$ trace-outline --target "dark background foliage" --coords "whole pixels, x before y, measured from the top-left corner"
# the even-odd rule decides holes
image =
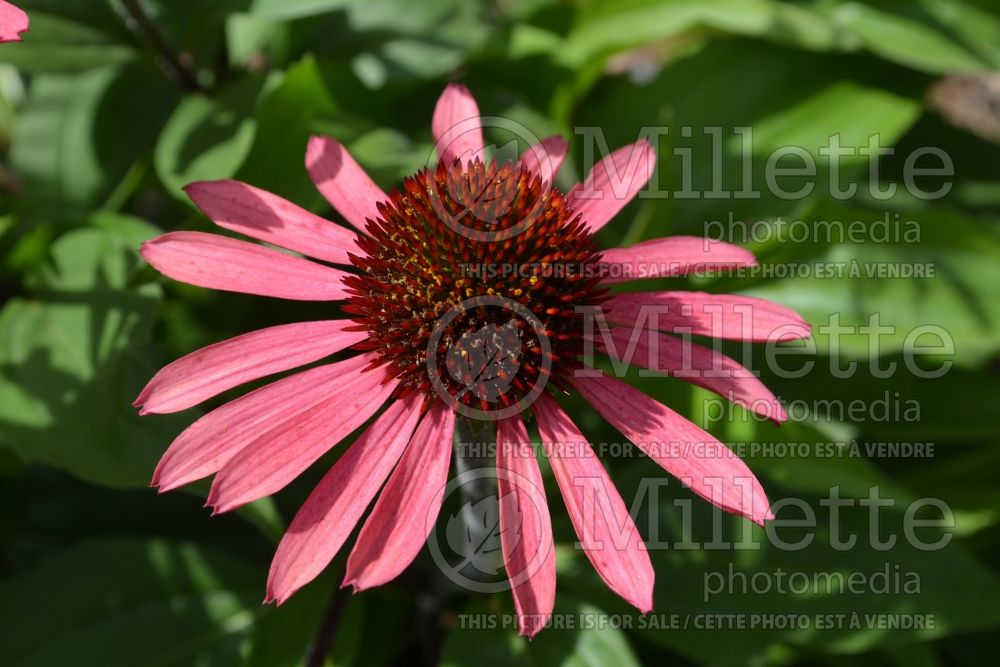
[[[879,1],[679,0],[370,0],[20,0],[32,19],[24,43],[0,46],[0,583],[0,661],[8,665],[297,664],[306,662],[326,617],[334,664],[756,664],[979,665],[991,656],[1000,613],[998,578],[1000,352],[1000,182],[996,92],[973,84],[955,97],[934,95],[944,76],[1000,69],[1000,15],[990,0]],[[327,603],[343,571],[343,554],[323,577],[279,609],[261,606],[268,562],[285,523],[337,451],[276,497],[214,519],[201,506],[208,485],[159,497],[147,485],[159,453],[197,413],[139,419],[129,404],[155,368],[200,346],[265,325],[337,315],[328,305],[285,303],[188,287],[159,278],[136,255],[139,242],[166,230],[211,228],[180,191],[191,180],[235,177],[332,216],[302,167],[306,141],[313,132],[337,136],[386,189],[423,164],[431,148],[429,122],[435,99],[449,79],[467,82],[486,113],[517,119],[537,133],[573,136],[573,151],[558,184],[568,187],[583,173],[583,126],[600,127],[612,147],[636,140],[645,127],[663,126],[657,182],[664,191],[681,187],[674,147],[692,147],[697,189],[710,188],[713,152],[704,126],[723,127],[725,180],[738,186],[742,162],[732,128],[753,126],[755,184],[761,185],[768,150],[793,144],[814,153],[838,132],[844,145],[862,146],[875,133],[897,152],[882,159],[876,184],[863,160],[847,159],[845,172],[860,191],[847,202],[830,196],[822,170],[813,193],[802,200],[641,198],[601,232],[602,243],[617,245],[670,234],[702,234],[712,220],[882,220],[887,213],[919,222],[920,242],[761,241],[749,243],[765,265],[859,262],[934,263],[934,279],[818,277],[674,280],[681,287],[762,295],[798,309],[815,327],[838,313],[842,325],[864,326],[873,312],[897,329],[872,350],[869,335],[848,336],[838,348],[819,333],[813,371],[795,380],[768,373],[757,349],[753,364],[779,396],[808,406],[779,430],[735,411],[712,431],[723,440],[746,442],[933,442],[934,457],[748,457],[772,498],[804,497],[819,516],[816,541],[803,551],[656,551],[656,612],[667,615],[748,614],[862,615],[860,628],[775,627],[739,630],[608,628],[549,629],[529,644],[509,629],[462,629],[458,614],[510,612],[510,594],[472,595],[448,584],[424,553],[398,582],[348,599],[332,624]],[[836,485],[844,497],[863,499],[874,485],[896,504],[882,511],[882,530],[899,535],[909,501],[927,496],[943,499],[955,513],[954,539],[945,549],[921,551],[902,542],[888,552],[872,547],[867,508],[843,509],[837,526],[860,537],[850,551],[831,548],[829,508],[819,503]],[[743,572],[878,572],[888,567],[919,575],[920,593],[732,593],[703,602],[703,576],[734,564]],[[554,485],[549,491],[560,549],[558,611],[631,614],[602,584],[579,552]],[[900,181],[908,154],[921,146],[940,146],[955,163],[954,187],[945,198],[922,201],[901,188],[888,200],[870,196],[870,186]],[[944,327],[954,340],[953,369],[936,380],[922,380],[904,369],[885,379],[870,371],[873,361],[903,363],[905,335],[925,323]],[[695,420],[704,420],[704,394],[676,381],[640,379],[640,386]],[[830,403],[883,398],[899,406],[915,400],[921,414],[837,418]],[[649,460],[605,460],[628,500],[644,478],[662,475]],[[867,614],[932,614],[933,627],[897,632],[863,623]],[[581,427],[597,441],[621,440],[591,409],[571,401]],[[660,495],[659,532],[677,532],[675,500],[690,496],[675,484]],[[707,540],[717,517],[697,503],[696,524]],[[858,360],[858,373],[837,379],[829,368]],[[739,520],[725,519],[725,535],[740,534]],[[678,139],[680,126],[694,127],[693,139]],[[974,112],[970,122],[955,123],[956,111]]]

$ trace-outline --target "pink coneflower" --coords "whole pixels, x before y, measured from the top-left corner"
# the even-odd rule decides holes
[[[205,214],[223,228],[311,257],[307,259],[249,242],[198,232],[170,232],[143,245],[142,255],[165,276],[202,287],[296,300],[342,301],[353,319],[297,323],[257,331],[198,350],[157,372],[136,401],[144,414],[182,411],[235,386],[352,349],[358,354],[286,377],[211,411],[182,433],[166,451],[152,481],[163,492],[215,473],[207,504],[219,513],[279,491],[345,437],[386,407],[326,474],[298,512],[276,551],[267,586],[267,599],[281,603],[326,568],[374,498],[379,495],[349,556],[344,584],[361,591],[399,576],[423,547],[443,501],[458,414],[496,420],[501,532],[502,552],[523,634],[535,635],[554,606],[555,570],[551,528],[539,470],[522,415],[532,412],[580,542],[606,584],[644,613],[652,607],[653,572],[647,552],[622,500],[579,430],[549,392],[577,390],[614,426],[667,470],[710,501],[759,523],[770,517],[766,495],[746,465],[705,432],[667,407],[621,381],[585,368],[580,358],[596,336],[585,332],[587,313],[607,313],[613,336],[595,341],[600,351],[634,342],[633,363],[667,371],[686,368],[685,378],[781,422],[785,417],[776,399],[753,375],[722,354],[668,334],[686,332],[747,340],[804,338],[810,329],[793,311],[759,299],[680,292],[609,295],[607,287],[632,266],[655,267],[645,275],[679,275],[699,268],[753,265],[753,255],[735,246],[686,237],[666,238],[598,253],[593,237],[647,184],[656,156],[646,140],[621,148],[596,165],[584,181],[564,195],[549,185],[565,156],[568,144],[557,136],[538,143],[512,163],[486,162],[478,106],[465,86],[449,85],[438,102],[432,123],[440,160],[386,195],[339,143],[327,137],[311,138],[305,163],[317,187],[355,231],[327,221],[276,196],[236,181],[194,183],[186,191]],[[658,445],[706,443],[681,455]],[[589,492],[597,492],[599,511],[584,511]],[[638,327],[658,329],[635,339],[629,330]],[[653,304],[659,316],[646,318],[641,304]],[[465,269],[486,265],[498,270],[470,272]],[[729,373],[689,372],[723,368]]]
[[[29,29],[29,20],[27,14],[19,8],[3,0],[0,0],[0,42],[21,41],[20,35]]]

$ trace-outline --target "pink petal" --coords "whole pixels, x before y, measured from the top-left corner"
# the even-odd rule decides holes
[[[652,609],[654,573],[645,545],[617,489],[587,441],[560,406],[546,394],[542,394],[533,405],[540,435],[576,533],[587,556],[600,576],[610,588],[644,614]]]
[[[295,300],[331,301],[343,299],[347,294],[340,281],[347,273],[304,259],[291,256],[263,246],[218,235],[198,232],[172,232],[143,243],[140,254],[161,273],[175,280],[205,288]]]
[[[742,515],[761,525],[765,519],[772,519],[767,498],[759,482],[743,461],[715,438],[662,404],[618,379],[610,377],[584,378],[573,378],[573,383],[602,416],[626,437],[665,469],[698,494],[724,510]]]
[[[353,376],[369,362],[362,354],[347,360],[314,368],[288,377],[265,386],[220,407],[200,418],[177,437],[161,459],[153,476],[152,485],[165,492],[214,473],[263,432],[296,416],[322,400],[348,377]]]
[[[543,183],[551,184],[559,170],[568,152],[568,142],[560,136],[551,136],[525,150],[520,159],[521,164],[529,171],[539,176]]]
[[[714,392],[739,405],[779,424],[787,420],[787,415],[780,402],[752,372],[733,359],[720,352],[686,340],[649,331],[637,331],[633,329],[612,328],[598,340],[613,359],[661,372]],[[609,337],[614,349],[608,348]]]
[[[299,323],[277,326],[242,335],[202,348],[175,361],[161,369],[144,388],[133,405],[142,406],[140,414],[176,412],[188,408],[229,389],[262,377],[301,366],[326,357],[365,339],[367,335],[364,331],[345,331],[356,324],[348,319]]]
[[[383,367],[365,370],[354,365],[354,370],[345,374],[321,401],[259,433],[256,439],[225,464],[215,478],[206,503],[217,513],[226,512],[280,490],[297,477],[330,449],[362,425],[379,410],[398,384],[397,380],[389,380]],[[373,356],[365,353],[360,359],[371,363]]]
[[[461,84],[452,83],[447,86],[437,103],[432,120],[432,130],[435,141],[435,148],[441,160],[448,164],[457,159],[467,162],[481,156],[485,144],[482,131],[479,108],[469,89]]]
[[[646,184],[652,175],[656,164],[656,153],[647,140],[643,139],[632,144],[619,148],[596,165],[582,182],[569,191],[567,198],[569,205],[580,214],[590,230],[595,232],[602,228],[629,203]]]
[[[353,585],[355,592],[383,584],[399,575],[416,557],[431,531],[441,508],[453,445],[455,413],[441,401],[436,401],[422,421],[364,525],[349,557],[343,586]]]
[[[794,310],[767,300],[748,296],[677,291],[673,292],[636,292],[616,295],[603,304],[608,321],[627,327],[639,326],[679,334],[701,335],[716,338],[751,341],[781,342],[810,337],[810,326]]]
[[[268,600],[283,603],[297,590],[315,578],[335,556],[401,456],[412,435],[421,415],[422,396],[415,393],[406,399],[394,401],[387,409],[349,448],[317,485],[300,509],[280,542],[270,568],[267,591]]]
[[[365,232],[367,219],[379,219],[379,214],[375,204],[389,200],[388,196],[368,175],[358,164],[342,144],[328,137],[312,136],[307,147],[306,164],[310,175],[317,188],[336,210],[351,224],[360,231]]]
[[[231,180],[192,183],[184,189],[198,207],[219,226],[271,244],[292,250],[317,259],[343,264],[349,264],[348,252],[357,252],[356,233],[311,213],[276,195],[241,182]]]
[[[613,284],[654,277],[671,277],[728,268],[758,265],[752,253],[736,245],[700,237],[676,236],[651,240],[623,248],[615,248],[603,251],[601,261],[607,274],[603,284]]]
[[[556,580],[555,557],[550,517],[544,491],[543,482],[523,420],[518,416],[499,421],[497,425],[497,456],[500,535],[505,567],[510,580],[520,634],[532,637],[549,622],[554,606]]]
[[[28,30],[29,26],[29,20],[27,14],[19,8],[2,0],[0,0],[0,42],[21,41],[20,34]]]

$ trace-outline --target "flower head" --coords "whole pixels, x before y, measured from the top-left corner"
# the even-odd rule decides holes
[[[194,183],[186,190],[197,205],[221,227],[304,255],[312,260],[233,238],[194,232],[168,233],[143,245],[142,255],[164,275],[198,286],[288,299],[340,301],[351,319],[303,322],[256,331],[194,352],[159,371],[135,401],[144,414],[183,410],[233,387],[350,349],[355,355],[283,378],[211,411],[182,433],[165,452],[152,481],[163,492],[215,473],[208,503],[220,513],[280,490],[352,431],[379,415],[337,461],[306,500],[278,547],[269,575],[267,599],[282,602],[321,572],[338,552],[372,500],[379,496],[349,556],[345,583],[360,591],[398,576],[420,551],[442,506],[457,418],[495,420],[502,552],[523,634],[536,634],[552,610],[556,586],[553,541],[542,481],[523,415],[533,414],[559,488],[586,554],[609,587],[644,612],[652,607],[653,572],[644,544],[606,472],[554,394],[576,390],[609,422],[658,463],[707,500],[759,523],[770,517],[766,495],[749,469],[714,438],[667,407],[623,382],[587,367],[584,352],[590,347],[614,357],[627,347],[631,363],[673,373],[780,422],[786,417],[775,397],[750,372],[728,357],[669,334],[682,332],[745,340],[782,340],[809,336],[809,327],[793,311],[759,299],[688,292],[609,294],[609,286],[636,277],[678,275],[702,268],[753,265],[753,256],[736,246],[687,237],[671,237],[601,252],[594,237],[651,178],[656,154],[645,140],[619,149],[597,164],[584,181],[563,195],[551,184],[568,148],[558,136],[536,143],[513,162],[493,161],[486,157],[478,107],[466,87],[451,84],[438,102],[432,127],[439,159],[386,195],[339,143],[323,136],[311,139],[305,161],[317,186],[354,232],[252,186],[232,181]],[[599,511],[585,509],[596,497]]]
[[[29,20],[27,14],[19,8],[3,0],[0,0],[0,43],[12,41],[21,41],[21,34],[29,29]]]
[[[351,296],[345,309],[364,327],[368,337],[362,347],[373,350],[404,392],[419,391],[431,402],[437,393],[487,413],[524,404],[537,385],[552,382],[565,383],[583,351],[583,307],[596,306],[604,293],[599,275],[585,276],[578,272],[513,271],[513,267],[550,265],[588,267],[598,260],[593,236],[558,191],[550,188],[521,163],[484,163],[477,158],[463,165],[458,158],[449,165],[442,162],[405,180],[401,189],[391,193],[387,202],[377,204],[378,219],[370,222],[358,244],[363,253],[350,257],[359,274],[344,279]],[[506,298],[531,310],[525,318],[499,301]],[[428,364],[429,342],[436,357]],[[489,307],[489,297],[496,297],[496,307]],[[532,326],[531,321],[545,321],[542,327]]]

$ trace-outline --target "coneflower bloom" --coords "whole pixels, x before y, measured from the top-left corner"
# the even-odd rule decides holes
[[[206,215],[223,228],[296,253],[219,235],[195,232],[171,232],[143,244],[142,255],[169,278],[203,287],[294,300],[340,302],[351,318],[289,324],[256,331],[196,351],[158,371],[135,402],[143,414],[181,411],[234,387],[351,349],[355,355],[280,379],[217,408],[196,421],[171,444],[154,472],[153,485],[165,492],[215,473],[207,505],[222,513],[280,490],[354,430],[376,417],[313,489],[280,542],[269,573],[266,599],[281,603],[326,568],[373,500],[378,496],[349,556],[344,584],[361,591],[399,576],[420,551],[442,506],[457,418],[496,419],[502,553],[523,634],[532,635],[542,627],[555,602],[555,568],[551,528],[540,474],[523,417],[532,413],[582,547],[606,584],[643,612],[652,608],[653,572],[648,555],[622,499],[578,428],[550,393],[576,390],[619,431],[697,493],[760,524],[770,516],[766,495],[746,465],[704,431],[647,395],[581,363],[588,346],[606,352],[629,347],[632,363],[683,377],[777,421],[786,418],[776,399],[751,373],[720,353],[671,335],[677,332],[744,340],[781,340],[808,336],[809,328],[792,310],[755,298],[680,292],[609,294],[608,285],[625,280],[640,265],[645,277],[683,274],[696,269],[753,265],[753,256],[737,246],[687,237],[666,238],[598,252],[594,236],[648,183],[656,155],[646,140],[618,149],[595,166],[582,183],[563,194],[550,185],[568,149],[557,136],[532,145],[518,160],[502,163],[486,159],[478,106],[465,86],[449,85],[436,105],[432,127],[439,159],[388,194],[379,189],[338,141],[314,136],[307,147],[306,166],[317,187],[353,230],[328,221],[268,192],[234,180],[190,184],[186,192]],[[679,453],[671,444],[716,444]],[[603,325],[588,334],[586,323],[597,312]],[[596,494],[598,511],[588,511],[588,494]]]
[[[20,35],[29,29],[29,20],[27,14],[19,8],[3,0],[0,0],[0,42],[21,41]]]

